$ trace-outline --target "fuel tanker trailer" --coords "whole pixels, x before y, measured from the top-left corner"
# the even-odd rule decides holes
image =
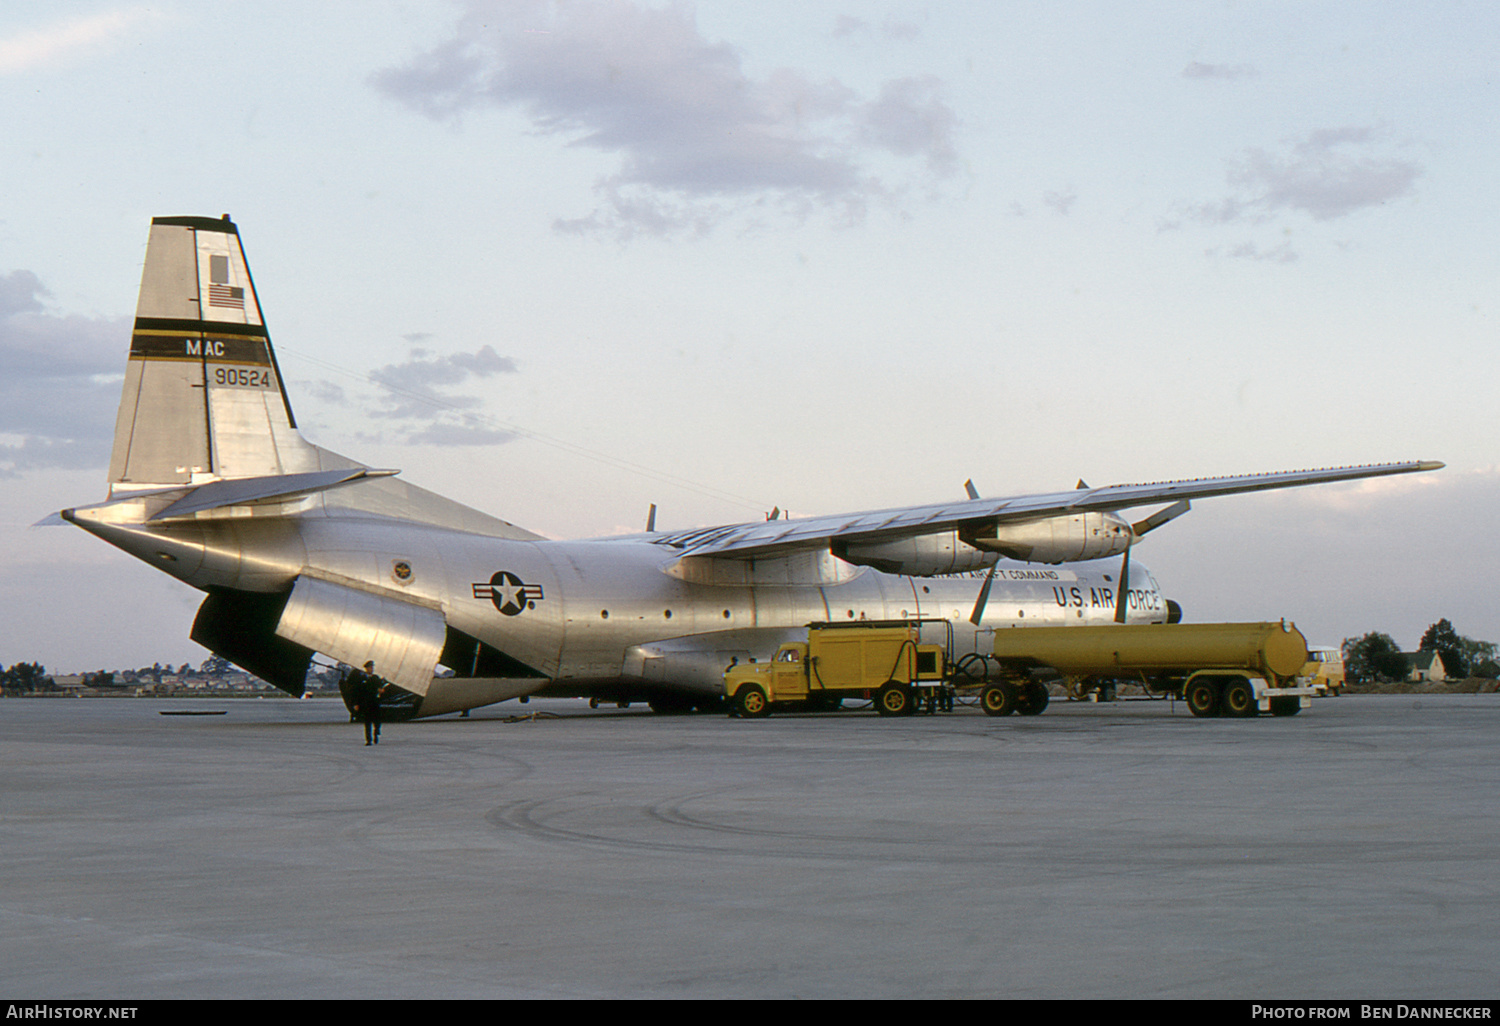
[[[1194,716],[1253,717],[1264,710],[1278,716],[1293,715],[1309,704],[1315,689],[1299,685],[1296,678],[1309,658],[1305,638],[1291,622],[1196,624],[1118,624],[1081,627],[1047,627],[996,629],[992,657],[999,671],[981,690],[981,707],[992,716],[1027,710],[1029,691],[1036,691],[1036,671],[1052,670],[1071,681],[1130,680],[1157,691],[1181,696]]]

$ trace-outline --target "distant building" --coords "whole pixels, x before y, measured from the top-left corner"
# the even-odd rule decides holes
[[[1407,662],[1408,670],[1406,678],[1407,682],[1438,682],[1447,680],[1448,675],[1440,654],[1434,650],[1420,650],[1412,653],[1401,653]]]

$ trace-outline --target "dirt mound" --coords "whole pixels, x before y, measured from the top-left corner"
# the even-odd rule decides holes
[[[1345,689],[1348,694],[1467,694],[1494,693],[1500,690],[1500,681],[1484,678],[1471,678],[1456,680],[1416,682],[1399,682],[1368,684],[1350,684]]]

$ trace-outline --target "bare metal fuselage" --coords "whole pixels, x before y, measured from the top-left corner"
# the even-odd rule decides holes
[[[723,669],[731,662],[764,659],[811,621],[944,618],[954,626],[955,656],[980,650],[983,633],[1015,625],[1112,623],[1118,564],[1112,561],[1049,568],[1001,560],[979,625],[968,622],[983,580],[979,573],[941,577],[898,576],[847,563],[823,550],[750,561],[682,561],[679,553],[646,535],[586,541],[505,538],[382,516],[378,511],[401,500],[419,505],[431,494],[380,478],[323,495],[236,515],[212,510],[187,523],[151,524],[147,519],[179,494],[172,491],[70,512],[75,522],[197,589],[281,593],[300,580],[318,580],[389,602],[430,610],[446,625],[504,656],[502,675],[459,664],[432,682],[418,712],[427,716],[535,693],[644,698],[660,693],[700,697],[721,694]],[[1126,607],[1130,622],[1166,622],[1167,604],[1150,574],[1137,564],[1131,571]]]

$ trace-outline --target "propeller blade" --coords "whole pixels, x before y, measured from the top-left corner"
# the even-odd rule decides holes
[[[1116,596],[1115,623],[1126,624],[1127,605],[1126,607],[1129,582],[1129,562],[1131,545],[1127,544],[1122,561]]]
[[[1189,511],[1191,503],[1187,500],[1181,500],[1165,508],[1132,525],[1132,532],[1139,537]]]
[[[651,503],[650,506],[645,531],[652,534],[655,530],[655,523],[657,508],[656,503]]]
[[[992,565],[982,584],[981,588],[978,594],[974,608],[969,619],[972,625],[978,626],[981,621],[988,599],[991,587],[999,561]]]
[[[967,495],[970,500],[975,500],[981,497],[980,496],[971,479],[968,479],[964,484]]]

